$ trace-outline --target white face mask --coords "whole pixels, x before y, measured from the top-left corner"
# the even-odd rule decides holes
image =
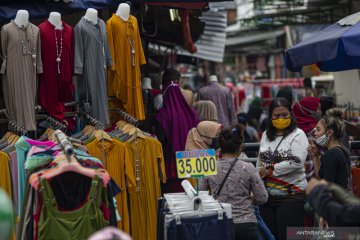
[[[316,139],[316,143],[321,146],[326,147],[328,144],[330,138],[325,134],[320,137]]]

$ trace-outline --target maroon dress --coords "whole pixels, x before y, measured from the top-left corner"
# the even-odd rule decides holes
[[[60,120],[64,118],[65,107],[64,103],[72,101],[73,97],[74,87],[72,78],[74,66],[74,39],[73,28],[63,22],[63,29],[61,30],[57,29],[47,20],[39,25],[41,41],[41,45],[43,64],[43,73],[39,78],[38,102],[50,115]],[[58,56],[61,60],[58,65],[57,60]],[[62,52],[61,49],[61,38],[62,40]]]

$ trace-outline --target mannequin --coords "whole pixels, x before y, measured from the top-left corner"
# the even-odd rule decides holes
[[[61,13],[55,12],[51,12],[48,19],[41,23],[39,26],[41,42],[41,52],[43,61],[43,74],[39,76],[38,97],[38,102],[45,110],[48,114],[59,120],[64,120],[65,107],[64,103],[72,101],[74,88],[72,78],[74,65],[73,64],[74,57],[73,40],[73,31],[72,27],[62,21]]]
[[[116,15],[122,19],[122,20],[127,21],[128,21],[130,14],[130,7],[129,5],[125,3],[121,3],[118,8],[117,13],[116,11]]]
[[[29,19],[29,14],[27,10],[18,10],[15,18],[14,21],[19,27],[26,27],[28,25]]]
[[[16,121],[17,124],[23,126],[28,131],[32,131],[36,130],[35,108],[37,81],[37,74],[41,74],[43,70],[41,58],[40,36],[38,27],[33,24],[29,21],[29,13],[25,10],[19,10],[16,15],[15,19],[9,23],[2,26],[1,33],[2,57],[3,62],[0,71],[3,80],[2,83],[5,104],[7,112],[7,119]]]
[[[55,26],[55,29],[57,29],[61,30],[63,27],[61,19],[61,14],[57,12],[51,12],[48,19],[51,24]]]
[[[94,23],[94,24],[98,24],[98,12],[97,10],[92,8],[88,8],[84,17],[85,19],[90,21]]]
[[[209,78],[209,82],[218,82],[218,79],[216,75],[211,75]]]

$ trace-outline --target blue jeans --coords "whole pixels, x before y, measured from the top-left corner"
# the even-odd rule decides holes
[[[260,233],[260,240],[275,240],[275,238],[269,229],[266,224],[263,220],[260,214],[259,207],[260,206],[255,205],[254,207],[256,218],[257,218],[258,226]]]

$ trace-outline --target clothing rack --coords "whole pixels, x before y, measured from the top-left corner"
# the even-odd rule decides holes
[[[138,119],[121,109],[117,108],[110,108],[109,110],[113,112],[116,112],[120,114],[121,118],[127,122],[133,124],[136,128],[138,125]]]
[[[27,136],[28,132],[23,128],[25,127],[23,127],[15,122],[16,121],[10,120],[8,123],[8,127],[9,131],[16,133],[17,135],[26,136]]]
[[[101,122],[101,121],[94,118],[85,112],[81,111],[79,113],[83,116],[85,121],[89,124],[95,126],[96,129],[100,130],[104,130],[105,128],[105,124]]]
[[[52,116],[48,116],[47,121],[49,121],[50,125],[50,129],[51,128],[55,130],[60,130],[64,132],[66,132],[67,126],[63,123],[59,121],[53,117]]]

